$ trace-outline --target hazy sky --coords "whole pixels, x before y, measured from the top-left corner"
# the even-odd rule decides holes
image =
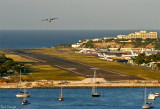
[[[102,30],[100,29],[107,30],[118,29],[122,30],[131,29],[160,29],[160,0],[0,0],[0,29],[7,29],[5,30],[12,29],[17,30],[21,29],[26,30],[48,30],[48,29],[52,30],[59,29],[68,30],[72,29],[85,30]],[[41,20],[47,18],[51,18],[55,17],[60,18],[50,23],[46,21],[42,22]]]

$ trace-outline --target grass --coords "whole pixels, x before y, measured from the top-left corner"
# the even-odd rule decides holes
[[[4,54],[6,52],[4,52],[0,50],[0,54]]]
[[[47,65],[40,65],[37,61],[25,58],[20,56],[21,55],[10,54],[6,54],[6,57],[12,58],[13,60],[17,62],[21,62],[25,63],[24,66],[25,64],[25,68],[30,69],[31,72],[27,74],[22,74],[23,80],[28,80],[32,81],[37,80],[82,80],[86,78],[82,76],[60,76],[63,74],[70,73],[64,70],[58,69],[58,68]],[[18,75],[13,75],[15,76],[19,75],[17,74]]]
[[[85,63],[96,66],[106,69],[107,69],[121,73],[129,75],[133,75],[147,80],[159,80],[160,78],[160,72],[156,71],[149,70],[138,67],[136,67],[128,65],[121,64],[116,62],[112,62],[101,60],[97,57],[92,56],[88,56],[80,54],[76,54],[75,51],[71,51],[74,49],[68,48],[56,48],[52,49],[48,48],[47,49],[37,50],[31,50],[35,52],[47,54],[54,55],[61,57],[62,57],[73,60]],[[62,51],[64,52],[61,52]]]
[[[6,54],[6,57],[12,58],[14,61],[19,62],[35,62],[37,61],[33,60],[21,57],[21,56],[13,54]]]
[[[28,67],[31,67],[32,73],[29,73],[29,75],[22,75],[22,76],[24,80],[81,80],[85,79],[85,77],[79,76],[60,76],[63,74],[70,73],[68,72],[63,70],[47,65],[28,65]]]

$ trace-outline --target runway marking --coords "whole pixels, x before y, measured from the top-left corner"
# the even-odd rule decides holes
[[[62,69],[73,72],[80,75],[87,76],[87,75],[80,73],[77,72],[73,70],[59,66],[60,65],[53,65],[55,66]]]
[[[66,60],[77,63],[83,65],[92,67],[92,68],[97,66],[90,65],[83,63],[72,60],[68,59],[65,59],[61,57],[57,57],[55,58],[59,58],[65,60]],[[129,75],[127,75],[116,72],[109,70],[101,68],[97,67],[100,69],[101,70],[105,71],[119,75],[124,76],[128,76],[129,78]],[[72,66],[74,66],[73,64]],[[70,65],[71,65],[71,64],[70,63]],[[90,69],[89,68],[89,70],[90,70]]]
[[[68,68],[65,68],[58,65],[53,65],[55,66],[62,69],[73,72],[77,74],[89,77],[93,77],[93,75],[87,75],[80,73],[77,72]],[[107,76],[122,76],[120,75],[108,75],[104,74],[106,75],[97,75],[100,76],[104,77]]]

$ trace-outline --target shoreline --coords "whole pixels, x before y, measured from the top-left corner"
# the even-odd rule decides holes
[[[51,88],[62,88],[60,87],[67,88],[91,88],[93,87],[93,83],[89,82],[88,83],[84,83],[81,81],[66,81],[62,84],[61,85],[61,81],[37,81],[33,82],[22,82],[22,84],[21,88],[35,89],[44,88],[48,89]],[[129,81],[114,81],[102,82],[96,83],[95,87],[96,86],[98,88],[145,88],[143,87],[150,88],[160,88],[160,85],[159,80],[148,81],[140,80],[135,80],[137,81],[131,80],[127,80]],[[0,83],[0,89],[18,89],[20,88],[19,83]]]

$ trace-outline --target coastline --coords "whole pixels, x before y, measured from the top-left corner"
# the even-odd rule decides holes
[[[126,80],[122,81],[115,81],[101,82],[96,84],[96,87],[99,88],[145,88],[143,87],[152,88],[160,88],[160,84],[158,80],[149,81],[141,80]],[[22,85],[21,89],[22,88],[27,88],[31,89],[34,88],[32,89],[41,88],[61,88],[59,87],[68,88],[92,88],[93,84],[94,83],[85,83],[78,81],[65,81],[65,83],[61,85],[60,83],[62,82],[59,81],[37,81],[33,82],[23,82]],[[0,89],[16,89],[20,88],[20,87],[18,83],[0,83]]]

